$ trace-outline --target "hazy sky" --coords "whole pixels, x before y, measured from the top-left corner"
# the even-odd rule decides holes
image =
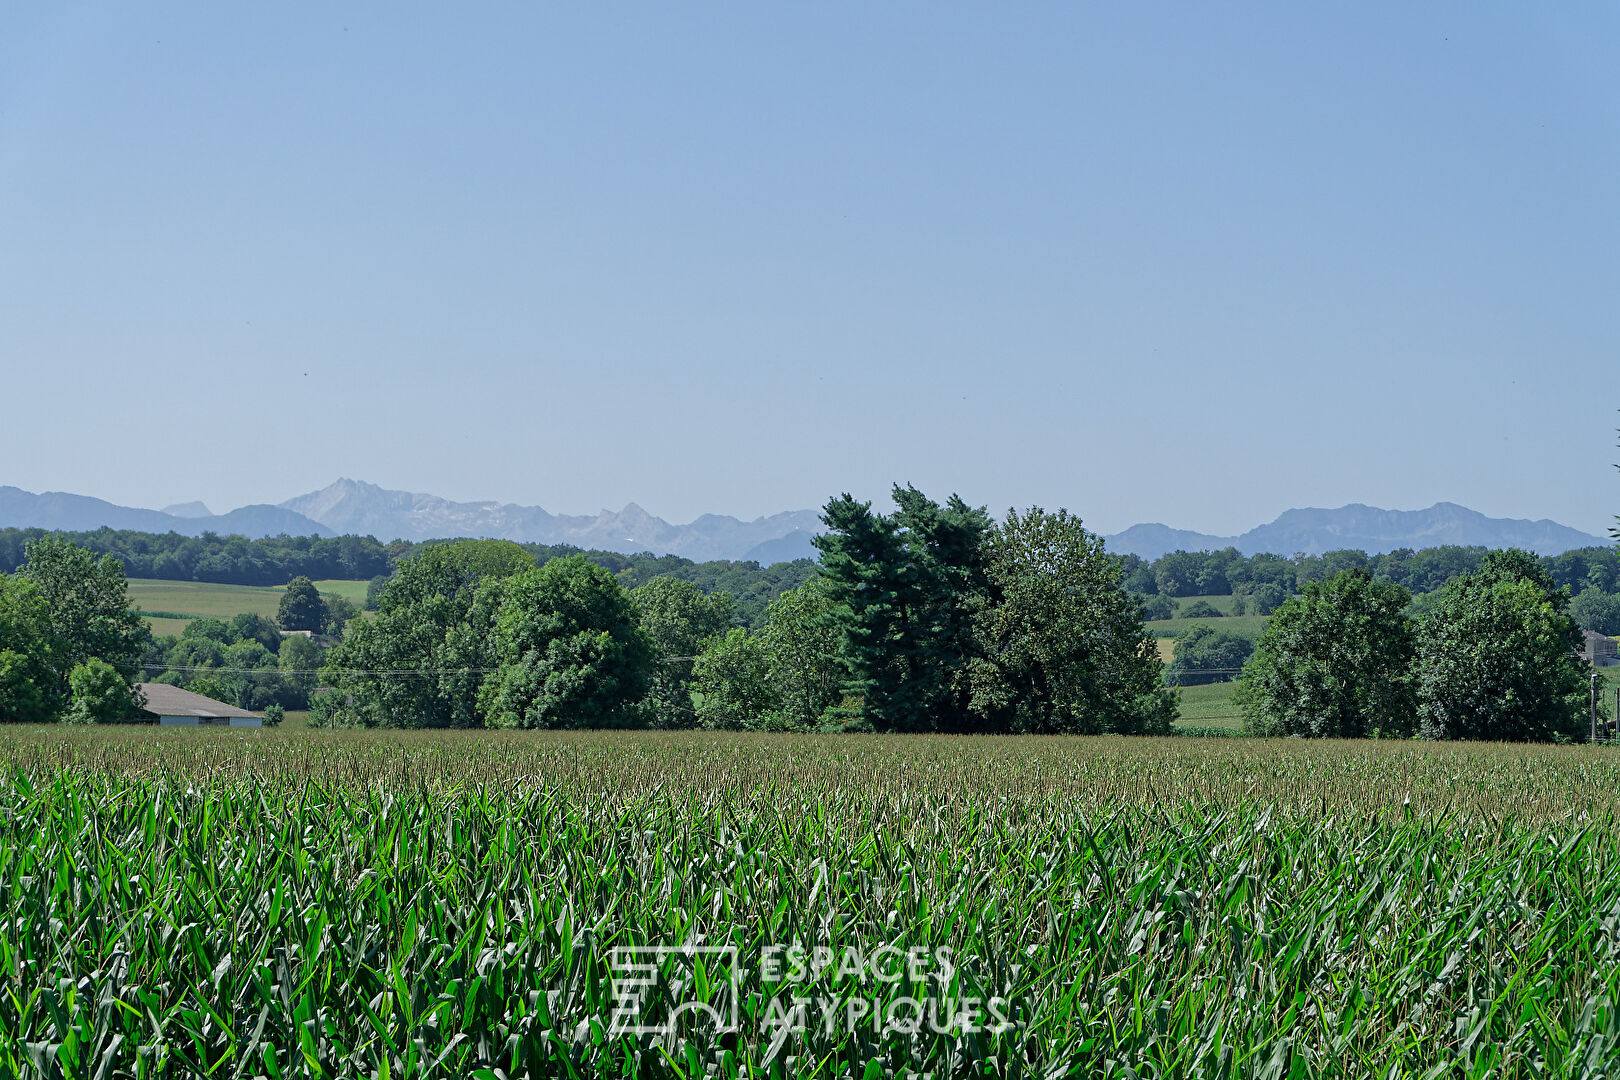
[[[895,479],[991,506],[1066,506],[1105,532],[1147,519],[1214,532],[1239,532],[1293,505],[1419,507],[1450,499],[1496,516],[1549,517],[1599,532],[1620,508],[1615,372],[1620,333],[1620,16],[1613,4],[1094,5],[850,4],[794,5],[37,5],[0,8],[0,484],[81,492],[133,505],[278,501],[345,476],[462,499],[497,498],[575,514],[635,501],[670,520],[816,506],[838,490],[879,497]]]

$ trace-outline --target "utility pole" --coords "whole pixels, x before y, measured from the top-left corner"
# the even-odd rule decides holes
[[[1600,720],[1600,707],[1602,700],[1600,687],[1601,676],[1595,672],[1590,676],[1590,718],[1591,730],[1590,741],[1597,742]],[[1620,701],[1617,701],[1617,710],[1620,710]]]

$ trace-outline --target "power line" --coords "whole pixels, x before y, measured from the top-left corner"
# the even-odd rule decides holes
[[[188,666],[161,664],[143,664],[142,669],[147,671],[216,674],[249,674],[320,675],[329,671],[339,675],[424,676],[476,674],[492,674],[501,669],[492,667],[359,669],[355,668],[263,668]],[[660,658],[659,663],[668,663],[697,660],[697,656]]]

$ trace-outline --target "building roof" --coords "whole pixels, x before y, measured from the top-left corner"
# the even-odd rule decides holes
[[[262,714],[242,709],[175,686],[159,683],[139,683],[136,688],[145,697],[144,711],[161,716],[193,716],[201,718],[249,718],[262,719]]]

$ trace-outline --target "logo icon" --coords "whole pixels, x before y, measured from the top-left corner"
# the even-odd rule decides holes
[[[739,1026],[740,975],[736,945],[644,946],[616,946],[611,952],[613,1009],[609,1029],[615,1034],[667,1036],[679,1030],[683,1021],[700,1022],[705,1016],[720,1031],[735,1031]]]

